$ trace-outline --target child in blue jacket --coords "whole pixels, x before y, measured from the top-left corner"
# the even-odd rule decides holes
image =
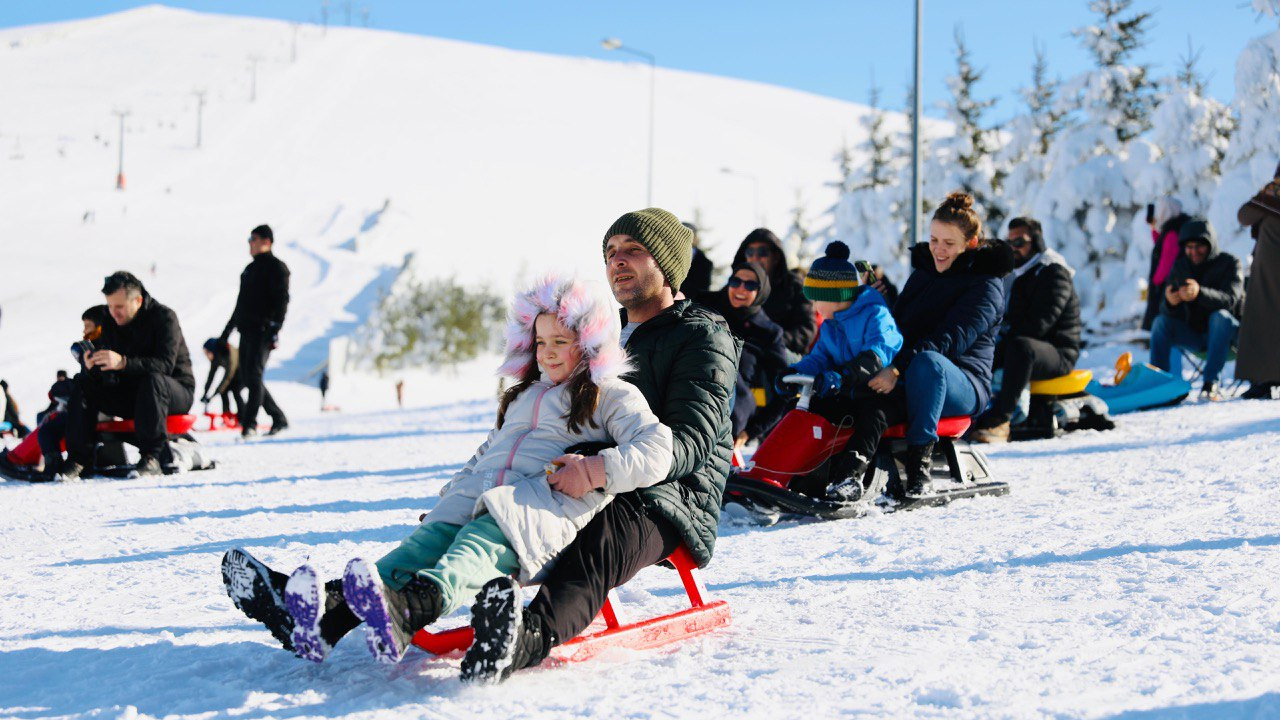
[[[867,381],[891,363],[903,344],[903,338],[881,293],[863,283],[856,268],[849,261],[850,250],[844,242],[836,241],[827,246],[824,257],[815,260],[804,282],[803,292],[823,319],[817,340],[810,353],[782,373],[814,376],[814,397],[809,409],[839,426],[852,424],[854,402],[868,396]],[[825,478],[807,478],[791,485],[797,491],[844,501],[857,500],[861,494],[861,480],[871,460],[852,450],[846,450],[832,458]],[[779,391],[790,391],[780,383]]]

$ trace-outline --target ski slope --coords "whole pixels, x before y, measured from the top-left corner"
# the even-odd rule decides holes
[[[351,556],[379,557],[405,535],[490,428],[495,403],[483,399],[303,420],[287,435],[244,447],[217,433],[206,437],[220,463],[216,470],[152,480],[99,481],[47,486],[0,483],[5,520],[0,526],[0,717],[86,717],[387,717],[881,717],[1274,717],[1280,714],[1280,593],[1274,579],[1280,571],[1280,403],[1235,400],[1122,416],[1118,430],[998,447],[990,452],[995,472],[1014,486],[1010,496],[957,502],[948,507],[826,523],[783,522],[768,528],[723,521],[716,557],[704,574],[712,594],[730,601],[735,616],[731,628],[654,652],[615,652],[590,663],[522,673],[500,688],[466,688],[457,681],[458,658],[435,659],[415,650],[397,667],[375,665],[358,634],[346,638],[324,666],[297,660],[236,611],[222,589],[218,566],[222,551],[240,545],[286,571],[305,561],[336,575]],[[677,606],[683,594],[672,572],[651,568],[619,593],[628,612],[651,615]]]

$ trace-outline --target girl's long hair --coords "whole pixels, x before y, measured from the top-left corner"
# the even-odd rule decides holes
[[[593,416],[599,401],[600,389],[592,380],[587,368],[586,358],[584,354],[566,382],[570,400],[570,406],[566,417],[568,430],[575,434],[584,426],[594,428],[598,427]],[[535,359],[528,364],[517,383],[503,392],[501,397],[497,416],[496,427],[501,428],[504,424],[506,412],[510,404],[541,377],[541,370]]]

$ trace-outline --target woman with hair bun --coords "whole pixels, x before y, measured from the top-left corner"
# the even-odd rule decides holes
[[[1014,268],[1013,250],[1004,242],[981,243],[982,223],[974,209],[972,197],[964,192],[952,192],[932,215],[929,243],[919,243],[911,249],[912,271],[892,311],[905,343],[891,364],[870,380],[867,386],[878,395],[860,405],[849,449],[867,458],[873,457],[883,431],[891,424],[907,421],[906,495],[926,494],[938,421],[945,416],[978,415],[989,403],[996,334],[1003,315],[1004,299],[1001,278]]]

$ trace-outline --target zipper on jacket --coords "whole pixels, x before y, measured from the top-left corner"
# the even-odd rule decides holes
[[[499,473],[496,482],[497,487],[503,485],[506,472],[511,468],[515,456],[521,443],[531,432],[537,429],[540,418],[540,406],[544,395],[556,386],[552,385],[543,389],[535,400],[535,404],[533,410],[533,418],[529,428],[517,439],[510,450],[504,467]]]

